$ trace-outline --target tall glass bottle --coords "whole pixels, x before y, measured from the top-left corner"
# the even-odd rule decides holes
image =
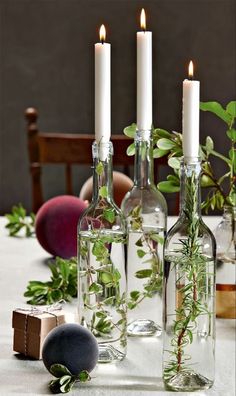
[[[210,388],[214,381],[214,355],[215,333],[215,268],[216,246],[213,234],[204,223],[201,217],[200,204],[200,183],[201,163],[197,160],[181,164],[181,205],[179,218],[175,224],[168,233],[165,241],[164,252],[163,319],[163,343],[164,347],[163,354],[163,379],[167,389],[178,391],[191,391]]]
[[[124,219],[120,211],[113,201],[112,182],[112,161],[113,147],[111,142],[98,144],[94,142],[92,147],[93,155],[93,198],[91,203],[80,220],[78,228],[78,260],[79,268],[78,273],[79,319],[81,324],[89,329],[97,338],[99,346],[99,362],[111,362],[124,359],[126,352],[126,289],[125,256],[126,228]]]
[[[150,336],[160,334],[161,330],[162,307],[161,300],[162,277],[163,267],[163,245],[166,228],[167,206],[164,197],[157,189],[154,183],[153,158],[153,148],[151,134],[150,130],[140,131],[136,131],[135,142],[135,157],[134,180],[134,186],[125,196],[121,205],[122,211],[127,219],[128,225],[128,258],[127,262],[128,304],[128,334],[132,336]]]
[[[215,229],[215,234],[217,245],[217,257],[216,280],[216,316],[223,318],[236,318],[236,206],[224,206],[223,217],[221,221]]]

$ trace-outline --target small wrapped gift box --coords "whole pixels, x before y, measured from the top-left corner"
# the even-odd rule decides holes
[[[36,359],[42,359],[42,348],[44,340],[48,333],[55,327],[61,324],[65,323],[65,314],[62,310],[57,308],[55,309],[46,307],[45,310],[42,308],[36,308],[32,307],[32,309],[17,309],[13,311],[12,322],[12,326],[14,330],[13,347],[14,351]]]

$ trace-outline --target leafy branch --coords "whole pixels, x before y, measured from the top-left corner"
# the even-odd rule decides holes
[[[202,165],[201,186],[208,190],[206,198],[202,203],[202,207],[207,214],[209,210],[222,209],[224,205],[235,206],[236,202],[236,131],[235,127],[236,115],[236,101],[232,101],[227,104],[226,109],[216,102],[200,102],[200,109],[211,113],[215,115],[223,121],[226,125],[226,134],[230,141],[230,148],[228,152],[228,157],[218,152],[214,148],[214,143],[210,135],[206,139],[205,144],[201,145],[199,154],[202,161]],[[152,132],[154,147],[154,158],[160,158],[164,156],[168,156],[168,165],[173,169],[173,174],[168,175],[166,180],[158,183],[158,187],[161,192],[168,193],[178,192],[180,189],[180,181],[179,177],[180,163],[183,154],[182,149],[182,134],[174,131],[170,132],[160,128],[153,128]],[[228,170],[218,178],[212,166],[211,162],[214,157],[218,160],[223,162]],[[136,124],[132,125],[124,129],[124,133],[131,138],[134,138],[136,130]],[[132,143],[127,150],[128,155],[134,155],[134,143]]]
[[[12,212],[4,216],[7,218],[8,222],[5,227],[9,230],[9,235],[12,236],[16,236],[21,230],[25,230],[25,235],[26,237],[30,237],[35,234],[35,214],[31,212],[29,216],[26,215],[26,211],[21,204],[12,207]]]
[[[49,266],[51,273],[51,280],[46,282],[36,281],[30,281],[24,294],[24,296],[30,298],[27,302],[28,304],[37,305],[52,304],[56,302],[61,300],[70,301],[72,297],[77,297],[77,262],[76,258],[72,258],[68,260],[57,257],[55,261],[50,263]]]
[[[89,374],[86,370],[81,371],[78,375],[72,375],[70,371],[67,368],[67,367],[61,364],[54,364],[50,367],[50,371],[53,376],[57,377],[57,379],[55,380],[50,381],[49,386],[50,391],[54,394],[63,393],[68,393],[73,387],[76,382],[80,382],[83,383],[87,382],[91,380],[91,378]]]

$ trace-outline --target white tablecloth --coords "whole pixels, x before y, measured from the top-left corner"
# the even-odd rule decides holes
[[[24,306],[26,300],[23,296],[28,280],[49,280],[49,272],[47,261],[50,257],[39,245],[35,238],[28,239],[19,237],[13,238],[8,237],[7,232],[4,228],[5,220],[1,217],[0,222],[0,396],[16,395],[49,395],[47,384],[53,378],[45,369],[42,361],[25,359],[14,353],[12,349],[12,339],[11,318],[13,309]],[[81,385],[77,384],[70,395],[105,396],[126,395],[130,396],[173,395],[173,392],[165,391],[163,385],[161,377],[161,338],[133,339],[128,339],[128,357],[118,364],[99,365],[93,374],[95,378],[89,383]],[[218,320],[217,325],[216,356],[216,380],[213,388],[207,391],[196,392],[201,396],[235,396],[235,320]],[[219,218],[209,218],[205,220],[213,230]],[[66,305],[67,310],[76,311],[76,302]],[[187,396],[193,393],[184,393],[180,392],[179,395]],[[169,221],[170,226],[173,222],[173,217]]]

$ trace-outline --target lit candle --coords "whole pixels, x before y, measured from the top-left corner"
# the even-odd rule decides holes
[[[185,158],[190,160],[199,156],[199,111],[200,89],[200,82],[193,79],[193,63],[194,62],[190,61],[189,66],[189,80],[185,79],[183,82],[183,115],[182,119],[183,125],[183,153]]]
[[[111,133],[111,67],[111,45],[105,42],[106,38],[106,32],[105,27],[103,24],[100,29],[100,43],[95,43],[95,138],[97,142],[109,142]]]
[[[142,31],[137,32],[137,126],[138,130],[144,130],[151,129],[152,125],[152,32],[146,30],[146,18],[144,8],[141,12],[140,22]]]

